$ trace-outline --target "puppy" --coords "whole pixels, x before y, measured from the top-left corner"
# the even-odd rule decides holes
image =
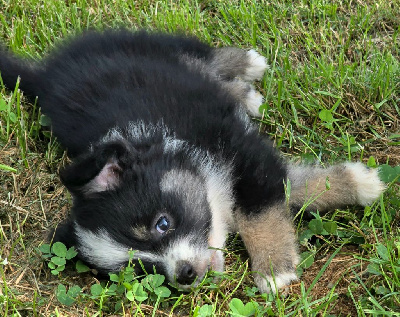
[[[384,189],[375,169],[368,169],[359,163],[345,163],[326,168],[293,165],[284,161],[269,142],[262,138],[246,113],[257,116],[263,98],[250,83],[262,77],[267,67],[265,59],[253,50],[247,51],[235,48],[212,48],[193,38],[119,30],[102,32],[90,32],[69,41],[40,62],[29,62],[19,59],[2,49],[0,53],[0,71],[5,85],[12,89],[20,75],[20,87],[28,97],[38,98],[42,111],[52,120],[52,130],[73,161],[60,172],[61,179],[74,198],[69,217],[55,229],[52,239],[77,248],[80,258],[102,273],[117,271],[128,263],[128,250],[135,250],[134,261],[144,263],[135,267],[164,274],[170,282],[184,289],[197,285],[209,270],[224,271],[223,248],[228,231],[239,231],[250,256],[256,283],[261,292],[274,291],[296,279],[295,268],[299,261],[295,232],[292,225],[291,210],[306,205],[306,209],[324,211],[352,204],[367,205],[374,201]],[[330,188],[325,187],[329,178]]]

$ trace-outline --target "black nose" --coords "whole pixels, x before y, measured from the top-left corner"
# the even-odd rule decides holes
[[[192,265],[189,262],[185,261],[180,261],[177,263],[176,274],[176,280],[179,284],[184,285],[189,285],[193,283],[197,276],[196,272]]]

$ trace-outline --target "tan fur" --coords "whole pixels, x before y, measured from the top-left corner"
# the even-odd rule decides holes
[[[349,172],[344,165],[336,165],[325,169],[320,167],[302,166],[290,166],[288,177],[291,183],[290,204],[296,206],[305,206],[307,210],[315,210],[324,211],[349,205],[357,204],[357,187],[352,175]]]
[[[151,234],[145,226],[141,226],[139,227],[133,227],[132,230],[134,236],[139,240],[145,241],[151,238]]]
[[[271,277],[271,267],[275,276],[282,274],[293,273],[299,260],[297,250],[297,246],[295,234],[289,214],[285,202],[274,206],[265,208],[259,215],[246,216],[239,212],[235,213],[235,217],[239,232],[246,246],[248,252],[251,258],[252,270],[259,272],[262,276]],[[263,279],[260,275],[254,277],[258,286],[263,283],[258,282]]]
[[[325,168],[307,165],[288,165],[288,178],[290,182],[289,201],[278,203],[272,206],[267,206],[256,214],[246,215],[238,210],[235,213],[236,226],[245,244],[251,259],[253,270],[259,273],[255,275],[255,282],[261,291],[274,291],[278,288],[289,284],[296,279],[296,266],[299,261],[297,250],[297,241],[288,207],[300,208],[304,206],[308,210],[314,210],[325,211],[349,205],[360,204],[364,205],[372,202],[379,197],[384,188],[384,184],[379,179],[377,170],[369,169],[360,163],[348,163],[350,162]]]

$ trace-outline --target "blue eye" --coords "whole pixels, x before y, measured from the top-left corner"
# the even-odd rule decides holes
[[[168,231],[168,230],[170,227],[170,223],[169,219],[165,216],[161,216],[158,220],[155,226],[156,230],[161,234],[163,234]]]

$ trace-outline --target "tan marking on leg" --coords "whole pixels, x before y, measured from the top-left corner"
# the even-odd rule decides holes
[[[239,231],[251,258],[252,270],[261,273],[255,275],[255,281],[259,288],[262,292],[275,291],[275,284],[272,278],[271,266],[275,277],[276,288],[281,287],[296,279],[295,268],[299,261],[295,232],[287,212],[287,208],[283,202],[274,206],[265,208],[260,214],[253,216],[246,216],[239,212],[235,215]],[[270,289],[264,277],[266,277],[271,285]]]

